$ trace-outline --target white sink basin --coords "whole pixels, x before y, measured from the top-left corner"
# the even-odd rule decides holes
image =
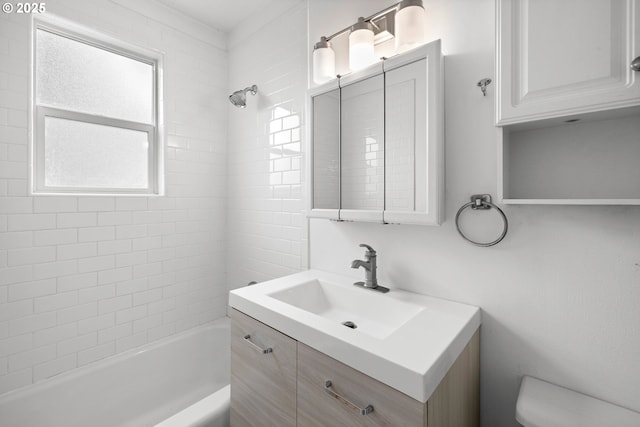
[[[282,290],[265,294],[271,297],[283,302],[343,325],[350,321],[353,328],[361,332],[376,338],[385,338],[423,310],[425,308],[418,305],[388,298],[383,294],[354,287],[349,288],[314,279]]]
[[[354,279],[317,270],[310,270],[230,291],[228,305],[246,314],[422,402],[426,402],[480,325],[480,309],[473,306],[395,289],[385,294],[353,286]],[[354,322],[355,328],[345,326],[344,322]]]

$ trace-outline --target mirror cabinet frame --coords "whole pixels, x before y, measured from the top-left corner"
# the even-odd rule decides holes
[[[308,91],[307,106],[309,121],[307,128],[308,144],[307,169],[308,195],[307,216],[311,218],[323,218],[339,221],[359,221],[402,224],[439,225],[444,218],[444,108],[443,61],[440,39],[402,54],[386,59],[363,70],[343,76]],[[413,199],[407,203],[414,208],[393,207],[388,192],[388,181],[384,183],[384,209],[345,209],[343,198],[343,149],[342,132],[350,116],[343,117],[341,93],[343,89],[379,75],[383,75],[382,99],[384,170],[384,181],[391,168],[388,162],[387,144],[392,126],[388,126],[394,111],[402,117],[401,122],[394,125],[403,127],[400,133],[412,135],[413,145],[413,165],[407,168],[414,176],[403,178],[409,188],[402,189],[402,193],[413,193]],[[398,111],[389,104],[388,83],[416,73],[426,73],[424,80],[420,74],[411,84],[413,95]],[[339,95],[335,116],[316,118],[315,99],[332,91]],[[336,139],[337,148],[337,160],[335,147],[328,147],[329,151],[314,151],[317,142]],[[315,206],[316,195],[338,201],[338,206]],[[339,187],[328,191],[317,186],[333,171],[339,174],[330,178],[330,184]],[[316,170],[314,162],[319,159],[324,161],[323,167]],[[335,123],[339,126],[337,130],[326,127]],[[402,162],[395,169],[402,168]],[[395,183],[394,188],[401,184]]]

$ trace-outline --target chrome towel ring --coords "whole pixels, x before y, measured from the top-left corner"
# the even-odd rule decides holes
[[[504,239],[508,230],[508,221],[506,216],[502,210],[491,202],[491,196],[488,194],[471,195],[471,201],[463,205],[458,211],[455,217],[455,223],[458,233],[467,241],[477,246],[488,247],[495,245]],[[459,224],[459,218],[462,212],[470,206],[473,210],[479,210],[477,209],[485,210],[493,208],[499,213],[503,220],[504,224],[504,228],[502,233],[496,240],[487,243],[477,242],[470,239],[461,231]]]

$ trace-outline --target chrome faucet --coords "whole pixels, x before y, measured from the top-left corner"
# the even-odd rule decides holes
[[[359,286],[365,288],[374,290],[385,293],[389,291],[388,288],[378,285],[377,280],[377,272],[376,274],[377,267],[376,263],[377,257],[376,251],[370,246],[366,244],[362,244],[358,245],[367,249],[365,253],[365,261],[359,260],[353,260],[350,267],[356,269],[362,267],[365,269],[365,282],[358,282],[354,283],[355,286]]]

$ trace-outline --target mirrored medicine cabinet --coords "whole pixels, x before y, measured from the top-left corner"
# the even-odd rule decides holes
[[[310,142],[311,146],[309,151],[310,189],[308,216],[343,221],[360,221],[405,224],[438,225],[442,220],[444,180],[443,117],[443,63],[439,40],[385,60],[363,70],[344,76],[309,91]]]

